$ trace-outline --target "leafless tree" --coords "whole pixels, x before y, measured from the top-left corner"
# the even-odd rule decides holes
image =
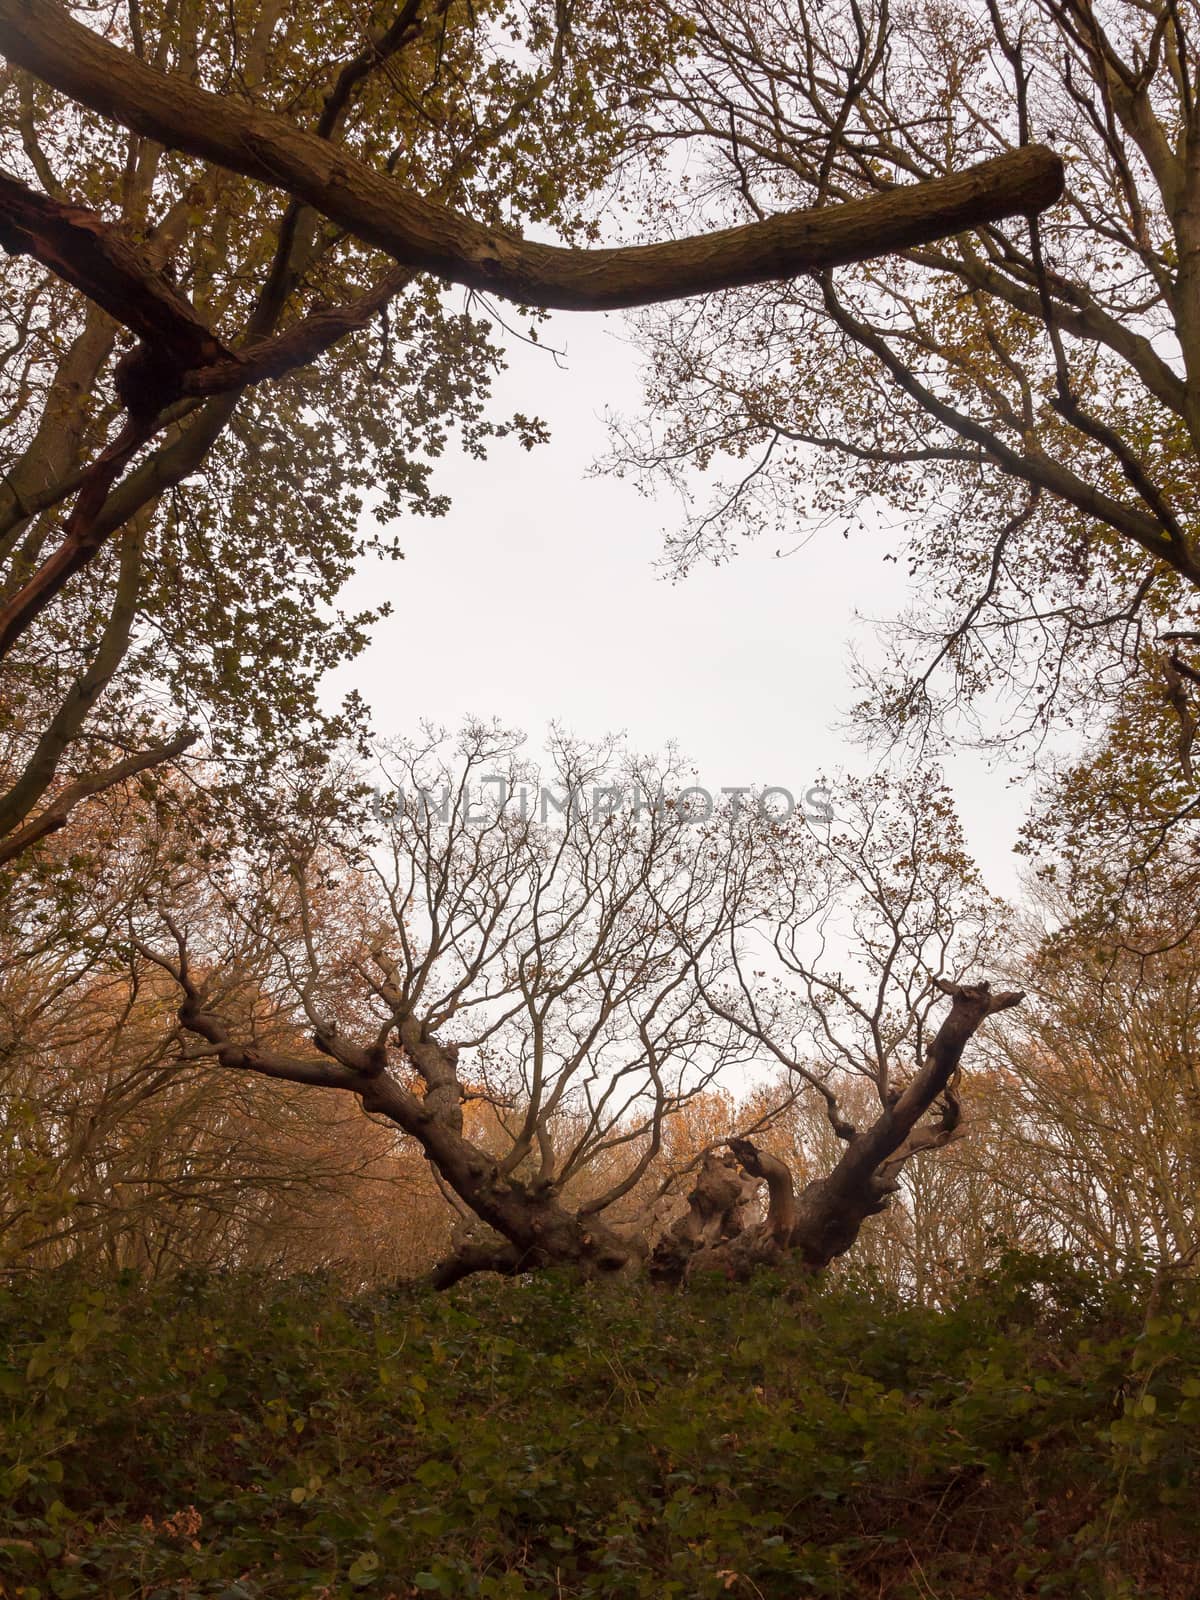
[[[963,1049],[984,1020],[1021,1002],[1023,994],[963,981],[965,975],[993,963],[1002,948],[1004,909],[988,899],[967,856],[948,793],[929,776],[896,787],[881,779],[838,786],[838,817],[823,836],[793,826],[770,840],[772,895],[758,934],[769,933],[768,949],[732,949],[724,994],[700,973],[697,986],[714,1015],[734,1025],[793,1080],[820,1097],[841,1152],[799,1191],[785,1159],[742,1138],[729,1143],[742,1172],[767,1184],[768,1214],[759,1224],[747,1224],[743,1194],[732,1195],[728,1168],[711,1161],[693,1197],[692,1211],[662,1238],[655,1259],[664,1275],[706,1268],[741,1275],[752,1266],[794,1256],[820,1269],[853,1245],[866,1219],[888,1208],[911,1157],[945,1147],[966,1131],[959,1088]],[[932,1014],[948,997],[951,1011],[938,1023]]]
[[[752,807],[694,808],[670,765],[625,762],[613,777],[614,750],[560,741],[552,784],[562,815],[549,815],[546,784],[493,729],[469,728],[453,765],[435,744],[397,752],[375,842],[330,838],[329,821],[282,804],[251,856],[229,868],[219,922],[185,927],[166,911],[170,948],[148,914],[137,947],[171,973],[182,994],[180,1021],[196,1042],[186,1056],[294,1083],[345,1090],[418,1143],[464,1220],[455,1249],[435,1274],[441,1285],[479,1269],[514,1272],[557,1261],[594,1273],[634,1268],[647,1259],[663,1198],[680,1191],[679,1173],[660,1173],[667,1126],[746,1062],[785,1066],[799,1088],[822,1095],[845,1149],[832,1172],[797,1196],[787,1170],[748,1136],[771,1121],[771,1108],[692,1157],[689,1205],[652,1248],[651,1273],[675,1279],[702,1265],[737,1274],[794,1252],[815,1269],[850,1247],[865,1217],[886,1206],[908,1157],[954,1138],[960,1117],[954,1079],[967,1041],[986,1017],[1021,998],[960,980],[989,956],[998,911],[980,895],[946,798],[931,782],[895,800],[880,785],[846,791],[850,817],[823,837],[804,820],[775,821]],[[846,1073],[869,1076],[879,1108],[861,1130],[841,1116],[836,1084]],[[281,1016],[299,1015],[311,1029],[316,1055],[301,1056],[269,1046]],[[839,918],[848,961],[866,962],[867,982],[829,969],[820,954]],[[256,995],[275,998],[256,1026],[237,993],[251,971]],[[766,1220],[757,1219],[755,1193],[764,1178],[771,1194]],[[935,1028],[929,1013],[948,997],[950,1015]]]

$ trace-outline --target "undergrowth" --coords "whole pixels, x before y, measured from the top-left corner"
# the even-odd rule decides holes
[[[795,1600],[809,1596],[880,1600],[1009,1600],[1019,1595],[1191,1600],[1200,1592],[1200,1288],[1138,1281],[1104,1285],[1060,1262],[1017,1257],[937,1311],[899,1304],[868,1283],[807,1287],[776,1277],[674,1293],[554,1278],[470,1283],[441,1298],[410,1289],[348,1301],[330,1283],[217,1277],[147,1285],[47,1275],[0,1289],[0,1592],[11,1598],[302,1600],[440,1595],[498,1600],[668,1600]]]

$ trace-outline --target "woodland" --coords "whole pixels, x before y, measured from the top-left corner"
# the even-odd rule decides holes
[[[0,1596],[342,1600],[346,1596],[580,1597],[1189,1600],[1200,1588],[1200,17],[1195,0],[451,0],[0,0]],[[606,729],[512,731],[496,720],[432,727],[420,691],[439,663],[405,653],[406,618],[442,602],[410,580],[398,605],[346,606],[351,579],[401,558],[407,521],[445,515],[444,458],[524,450],[532,484],[555,419],[504,412],[493,394],[514,328],[529,343],[552,312],[623,312],[642,361],[642,406],[612,422],[602,471],[679,494],[663,557],[676,578],[807,521],[827,533],[778,570],[852,559],[837,533],[883,507],[904,600],[854,664],[860,767],[829,782],[829,816],[694,799],[684,752],[643,753]],[[968,745],[1029,784],[1020,897],[999,899],[974,863],[941,758]],[[405,663],[401,712],[328,687],[376,639]],[[527,794],[576,796],[549,816]]]

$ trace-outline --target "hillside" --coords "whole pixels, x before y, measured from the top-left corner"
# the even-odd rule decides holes
[[[1144,1282],[1105,1288],[1061,1264],[1013,1256],[1002,1273],[937,1312],[895,1304],[874,1285],[831,1284],[820,1290],[762,1277],[746,1292],[716,1282],[685,1293],[581,1288],[556,1280],[471,1283],[442,1298],[409,1289],[346,1302],[324,1281],[185,1280],[156,1290],[50,1277],[9,1287],[0,1299],[4,1333],[2,1467],[8,1505],[0,1535],[0,1590],[14,1597],[210,1597],[477,1596],[495,1600],[680,1597],[1009,1600],[1014,1595],[1188,1598],[1200,1588],[1195,1514],[1200,1478],[1200,1293]]]

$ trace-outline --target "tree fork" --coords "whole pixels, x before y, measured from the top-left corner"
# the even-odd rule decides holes
[[[184,937],[164,914],[179,949],[175,962],[138,943],[138,950],[170,974],[185,996],[177,1012],[182,1027],[214,1045],[221,1066],[309,1086],[355,1093],[366,1113],[383,1116],[415,1140],[444,1182],[491,1233],[486,1241],[467,1235],[434,1272],[435,1287],[446,1287],[479,1270],[512,1273],[557,1264],[573,1267],[587,1276],[619,1272],[640,1255],[637,1243],[623,1239],[595,1218],[583,1218],[563,1207],[552,1192],[530,1192],[516,1179],[502,1177],[485,1151],[463,1136],[456,1047],[441,1043],[411,1015],[397,1024],[405,1051],[425,1084],[425,1095],[416,1095],[389,1073],[384,1041],[365,1047],[333,1031],[320,1031],[313,1037],[321,1059],[307,1060],[235,1043],[224,1020],[205,1008],[202,991],[190,974]]]
[[[989,984],[962,985],[939,981],[938,986],[951,1000],[951,1008],[929,1046],[924,1062],[910,1084],[888,1102],[874,1123],[852,1136],[842,1157],[827,1176],[810,1182],[797,1196],[792,1175],[784,1162],[743,1138],[729,1141],[731,1156],[750,1179],[768,1183],[767,1218],[749,1228],[733,1221],[731,1211],[720,1212],[721,1197],[730,1179],[706,1164],[689,1199],[689,1212],[660,1243],[651,1264],[654,1277],[677,1281],[706,1270],[742,1280],[757,1266],[777,1264],[791,1257],[817,1272],[853,1246],[866,1219],[884,1209],[898,1188],[898,1172],[912,1155],[944,1145],[958,1134],[958,1103],[952,1096],[940,1119],[920,1121],[940,1097],[948,1094],[966,1045],[985,1019],[1024,1000],[1020,991],[991,992]]]

